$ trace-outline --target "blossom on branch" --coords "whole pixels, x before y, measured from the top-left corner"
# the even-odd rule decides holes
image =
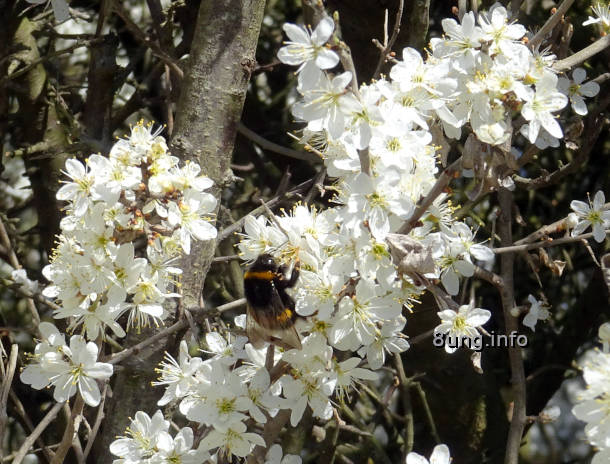
[[[589,204],[583,202],[579,200],[573,200],[570,205],[578,220],[571,233],[572,237],[580,235],[591,226],[593,231],[593,236],[596,241],[601,243],[605,240],[606,234],[606,228],[610,227],[610,209],[606,209],[605,204],[605,196],[603,191],[598,191],[595,196],[592,203],[589,199]]]
[[[70,338],[69,346],[65,344],[63,337],[51,323],[42,322],[39,327],[44,339],[37,345],[31,363],[21,372],[21,381],[38,390],[50,386],[54,387],[53,398],[58,402],[65,402],[78,391],[87,405],[97,406],[101,400],[101,396],[97,381],[109,379],[113,372],[113,365],[97,361],[98,349],[95,343],[86,341],[81,335],[75,335]]]

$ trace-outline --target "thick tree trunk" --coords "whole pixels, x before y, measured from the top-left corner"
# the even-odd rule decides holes
[[[204,0],[200,7],[190,58],[182,85],[182,93],[178,104],[174,134],[171,146],[172,153],[184,160],[191,159],[200,163],[204,174],[216,182],[212,192],[220,202],[221,188],[231,179],[230,164],[236,132],[236,124],[240,119],[255,52],[265,4],[264,0],[236,0],[217,2]],[[108,405],[107,416],[100,438],[99,452],[94,462],[104,464],[113,462],[107,447],[117,436],[123,434],[129,419],[139,409],[151,414],[157,409],[156,403],[163,390],[150,388],[150,382],[157,377],[153,369],[160,360],[165,349],[173,352],[174,340],[168,340],[152,348],[148,354],[141,353],[128,361],[116,376],[114,383],[114,393]],[[195,243],[189,256],[185,257],[182,263],[184,273],[182,277],[183,308],[187,309],[199,306],[201,290],[215,250],[215,240],[204,243]]]
[[[212,193],[219,199],[221,190],[226,183],[231,181],[230,163],[236,134],[236,126],[241,117],[248,81],[255,62],[254,56],[265,4],[264,0],[229,0],[221,2],[204,1],[200,8],[189,68],[183,83],[172,142],[172,152],[183,160],[192,159],[199,162],[205,175],[211,178],[215,183]],[[194,246],[191,254],[183,260],[183,307],[187,308],[198,307],[202,287],[216,244],[212,241]]]

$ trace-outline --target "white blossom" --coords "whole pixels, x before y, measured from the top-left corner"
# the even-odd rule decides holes
[[[552,113],[565,107],[568,100],[566,96],[557,91],[557,76],[550,72],[545,72],[540,80],[536,84],[536,91],[530,93],[521,111],[522,116],[529,122],[529,131],[527,135],[531,143],[535,142],[541,127],[543,127],[548,133],[557,138],[562,138],[563,134],[562,129]]]
[[[107,379],[113,374],[113,365],[106,363],[97,362],[98,348],[94,342],[86,342],[79,334],[71,337],[69,346],[64,343],[52,327],[46,326],[45,331],[49,341],[43,341],[37,348],[33,358],[35,362],[28,365],[21,373],[22,382],[29,384],[34,388],[39,389],[49,386],[54,387],[53,398],[59,402],[66,401],[78,391],[87,405],[98,406],[101,396],[97,381]]]
[[[411,452],[407,455],[405,463],[408,464],[450,464],[451,459],[450,454],[449,448],[443,444],[435,446],[429,460],[415,452]]]
[[[593,230],[594,239],[598,242],[604,242],[606,235],[606,228],[610,227],[610,209],[605,209],[605,196],[603,191],[599,191],[595,194],[593,202],[589,201],[589,205],[579,200],[573,200],[570,205],[572,209],[578,217],[578,222],[570,234],[574,237],[580,235],[591,226]]]
[[[442,322],[434,329],[434,333],[445,335],[445,351],[449,353],[455,352],[458,346],[466,339],[473,341],[477,339],[480,335],[477,329],[488,321],[491,315],[490,311],[468,305],[462,305],[457,312],[451,309],[444,310],[437,313]]]
[[[587,20],[582,23],[583,26],[594,24],[598,24],[601,26],[602,30],[606,32],[610,31],[610,6],[598,1],[592,8],[593,12],[597,17],[593,17],[589,16]]]
[[[587,114],[588,110],[583,97],[593,97],[599,93],[600,87],[596,82],[590,81],[585,83],[586,75],[586,71],[582,68],[576,68],[572,74],[572,81],[566,78],[560,78],[558,82],[558,87],[569,99],[573,110],[576,113],[583,116]]]
[[[528,300],[531,305],[529,310],[523,320],[523,325],[527,326],[533,331],[535,331],[535,326],[539,320],[547,320],[550,316],[549,312],[542,302],[537,300],[533,295],[528,295]]]

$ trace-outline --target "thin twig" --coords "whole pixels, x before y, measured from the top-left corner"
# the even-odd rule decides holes
[[[419,203],[411,218],[399,229],[398,234],[408,234],[416,225],[419,220],[436,198],[443,192],[455,175],[457,173],[461,170],[461,164],[462,158],[460,157],[443,171],[433,187],[423,199]]]
[[[400,26],[401,24],[404,6],[404,0],[399,0],[398,10],[395,17],[395,21],[390,39],[386,42],[384,37],[384,47],[381,53],[373,75],[373,79],[378,79],[383,65],[387,61],[387,56],[390,52],[397,38],[400,31]]]
[[[568,243],[579,242],[593,237],[594,233],[588,233],[572,237],[565,237],[557,239],[553,239],[532,243],[520,245],[514,245],[505,247],[495,248],[492,250],[495,254],[512,253],[527,251],[532,249],[543,248],[562,245]],[[605,231],[607,235],[610,233],[610,229]]]
[[[610,93],[601,98],[596,107],[587,117],[582,138],[586,143],[581,146],[572,160],[554,171],[540,176],[534,179],[528,179],[517,175],[513,176],[514,182],[521,187],[531,190],[542,188],[553,185],[566,176],[577,171],[577,170],[589,157],[599,136],[606,125],[606,121],[604,111],[610,104]]]
[[[49,60],[59,56],[71,53],[78,48],[87,47],[99,42],[102,39],[92,39],[90,40],[81,41],[64,49],[47,54],[31,62],[24,67],[7,76],[0,80],[0,87],[8,81],[15,79],[25,74],[37,66]]]
[[[113,1],[112,8],[125,23],[126,28],[144,45],[151,49],[154,55],[161,59],[164,63],[168,65],[178,78],[182,80],[184,77],[184,72],[179,66],[178,62],[161,49],[159,45],[150,39],[138,26],[131,18],[129,14],[118,1]]]
[[[597,77],[592,80],[594,82],[601,84],[607,81],[608,80],[610,80],[610,72],[606,72],[597,76]]]
[[[262,206],[259,206],[233,224],[224,228],[218,232],[217,241],[218,243],[242,228],[248,216],[257,216],[263,213],[266,209]],[[266,206],[269,208],[273,208],[283,200],[291,198],[294,195],[306,190],[314,183],[314,179],[311,179],[302,183],[290,190],[284,195],[275,197],[266,202]]]
[[[68,423],[59,446],[51,463],[52,464],[62,464],[66,455],[72,446],[75,434],[77,434],[82,418],[82,414],[84,406],[84,401],[81,395],[78,392],[69,418]]]
[[[12,401],[14,409],[17,413],[23,423],[26,427],[29,433],[31,433],[36,429],[32,421],[28,415],[22,403],[19,398],[13,390],[9,391],[10,400]],[[36,443],[42,451],[45,456],[46,460],[50,463],[53,458],[55,452],[50,449],[54,449],[57,447],[54,445],[46,445],[40,436],[35,439]],[[15,452],[13,456],[17,456]]]
[[[26,298],[32,298],[38,302],[43,304],[56,311],[62,310],[62,307],[50,300],[45,297],[40,293],[33,293],[23,288],[25,287],[12,279],[5,278],[3,283],[9,288],[17,294]]]
[[[15,455],[12,464],[20,464],[36,440],[55,418],[65,403],[65,401],[54,405],[45,416],[37,425],[32,432],[25,440]]]
[[[2,383],[0,389],[0,437],[4,437],[6,426],[8,423],[7,407],[8,399],[16,367],[18,351],[18,345],[14,343],[11,347],[11,351],[6,366],[2,362],[0,366],[2,377]],[[3,449],[4,448],[0,447],[0,457],[2,457]]]
[[[185,318],[180,320],[171,326],[137,344],[118,353],[114,354],[104,361],[111,364],[115,364],[123,360],[132,355],[136,354],[149,345],[154,343],[188,326],[188,320]],[[196,316],[201,317],[206,317],[243,306],[246,304],[245,298],[243,298],[214,308],[208,309],[204,309]]]
[[[402,462],[404,462],[408,453],[412,452],[414,441],[414,422],[411,398],[410,392],[411,382],[406,376],[400,353],[396,353],[393,357],[394,362],[398,375],[402,395],[401,396],[403,403],[403,412],[405,420],[405,432],[403,454],[403,458]]]
[[[318,163],[322,160],[319,157],[310,152],[304,151],[299,151],[277,144],[266,139],[245,126],[242,122],[238,122],[237,127],[238,134],[239,133],[264,149],[278,154],[292,158],[306,161],[314,163]]]
[[[564,0],[560,6],[556,11],[546,22],[541,29],[537,32],[533,38],[529,40],[528,45],[530,49],[534,49],[541,44],[544,39],[552,30],[555,26],[561,19],[570,7],[574,2],[574,0]]]
[[[427,398],[426,394],[420,382],[414,382],[414,386],[419,396],[421,402],[423,406],[427,422],[430,429],[431,434],[437,444],[441,444],[442,442],[438,433],[434,419]]]
[[[313,185],[307,194],[304,199],[304,205],[310,205],[319,193],[322,197],[324,194],[324,179],[325,181],[327,171],[326,168],[322,168],[319,173],[315,176]]]
[[[518,20],[519,13],[523,0],[511,0],[511,20]]]
[[[9,260],[11,265],[17,270],[22,269],[21,265],[14,250],[6,228],[2,219],[0,219],[0,240],[8,252]],[[27,306],[31,313],[33,320],[35,328],[40,324],[40,317],[38,311],[34,302],[32,298],[26,298]]]
[[[472,274],[476,277],[488,282],[498,289],[498,291],[501,291],[504,284],[501,276],[494,273],[485,269],[475,265],[474,274]],[[497,250],[494,247],[493,251]]]
[[[345,431],[352,433],[359,436],[368,437],[372,437],[373,435],[372,433],[365,431],[361,430],[358,428],[343,422],[339,424],[339,429]]]
[[[212,260],[213,263],[226,262],[242,259],[240,255],[234,254],[236,255],[231,255],[215,257]]]
[[[43,447],[37,448],[33,448],[30,453],[31,454],[36,454],[40,452],[48,452],[52,449],[58,448],[59,444],[53,444],[55,445],[51,445]],[[0,459],[0,462],[12,462],[17,453],[15,452],[14,452]],[[50,463],[50,458],[49,461]]]
[[[104,409],[105,402],[109,386],[108,382],[106,382],[102,391],[100,404],[97,409],[97,413],[93,427],[89,435],[88,439],[83,455],[85,462],[91,450],[100,427],[103,420],[105,416]]]

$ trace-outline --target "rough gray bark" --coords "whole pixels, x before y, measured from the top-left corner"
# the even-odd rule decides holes
[[[219,2],[204,0],[200,7],[190,57],[182,85],[171,149],[173,154],[184,160],[192,159],[200,163],[204,174],[216,182],[212,192],[218,200],[223,186],[231,180],[230,164],[236,132],[236,125],[240,119],[255,52],[265,4],[264,0],[230,0]],[[113,396],[108,405],[107,419],[101,434],[99,451],[96,462],[105,464],[113,461],[107,448],[117,435],[123,434],[129,418],[139,409],[151,414],[157,409],[156,403],[163,390],[150,388],[150,381],[156,378],[153,369],[161,358],[163,351],[174,344],[173,339],[150,348],[149,357],[142,353],[132,357],[116,376]],[[185,257],[182,263],[184,271],[182,276],[183,308],[187,309],[199,306],[202,287],[214,253],[215,240],[204,243],[194,243],[190,255]]]
[[[183,160],[192,159],[199,162],[204,173],[216,183],[212,192],[219,200],[222,187],[231,180],[230,164],[238,122],[241,116],[248,81],[255,62],[254,56],[265,4],[264,0],[227,0],[219,3],[208,1],[203,2],[200,8],[189,68],[185,76],[178,108],[172,145],[172,152]],[[183,262],[183,307],[188,308],[199,306],[200,294],[213,254],[215,242],[196,243],[191,253]]]

